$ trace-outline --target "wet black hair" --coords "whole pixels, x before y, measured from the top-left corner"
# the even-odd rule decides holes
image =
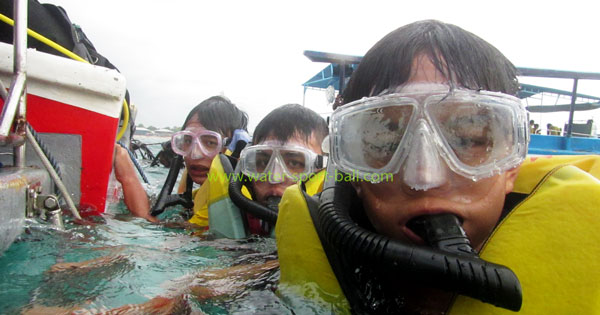
[[[512,95],[516,95],[519,87],[516,77],[517,71],[513,64],[496,48],[479,37],[457,26],[434,20],[424,20],[405,25],[393,31],[384,37],[372,47],[362,59],[358,67],[354,72],[342,96],[344,104],[348,103],[366,96],[378,95],[386,89],[395,87],[404,83],[410,78],[413,59],[417,56],[423,54],[429,58],[435,66],[448,80],[451,86],[458,86],[474,90],[484,90],[501,92]]]
[[[257,144],[262,142],[268,137],[273,137],[278,141],[285,142],[297,134],[301,136],[308,144],[311,135],[315,135],[316,140],[320,143],[328,133],[328,128],[325,119],[312,110],[301,105],[297,104],[286,104],[275,109],[262,119],[255,129],[253,136],[253,143]]]
[[[245,112],[241,110],[229,100],[222,96],[213,96],[203,101],[192,109],[185,120],[182,129],[185,129],[188,123],[191,119],[196,118],[206,129],[219,132],[226,137],[232,137],[233,133],[236,129],[242,129],[247,131],[248,116]]]

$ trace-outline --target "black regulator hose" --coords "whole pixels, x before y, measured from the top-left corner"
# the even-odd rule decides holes
[[[351,219],[349,212],[352,198],[348,198],[356,192],[349,182],[338,181],[333,176],[328,178],[321,194],[318,215],[320,227],[327,242],[349,257],[359,261],[379,266],[392,276],[398,276],[417,280],[425,285],[451,291],[474,298],[493,305],[515,311],[521,309],[522,295],[520,283],[513,271],[504,266],[488,262],[478,257],[475,251],[471,248],[458,219],[452,215],[440,217],[422,217],[417,219],[416,225],[422,224],[422,235],[434,248],[399,242],[362,228]]]
[[[257,202],[250,199],[243,195],[241,190],[244,184],[250,184],[251,180],[246,176],[241,173],[231,177],[229,188],[229,196],[232,201],[239,209],[248,213],[262,220],[274,225],[277,221],[278,211],[276,208],[270,208],[262,205]]]
[[[186,208],[193,208],[193,201],[191,197],[191,194],[193,183],[188,174],[186,180],[186,192],[183,194],[179,194],[171,195],[177,179],[180,170],[183,164],[183,156],[177,155],[173,160],[164,184],[155,203],[151,209],[151,215],[154,216],[160,215],[165,209],[167,207],[179,204]]]

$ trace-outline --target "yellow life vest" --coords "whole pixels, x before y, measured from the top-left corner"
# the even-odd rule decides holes
[[[211,232],[219,237],[233,238],[237,239],[244,238],[248,236],[244,222],[243,214],[239,209],[232,201],[229,197],[229,187],[231,176],[237,175],[232,173],[228,175],[224,170],[221,158],[227,159],[221,155],[213,159],[207,180],[209,184],[208,210],[209,226]],[[244,185],[242,192],[247,198],[250,194]]]
[[[523,297],[522,314],[600,314],[600,269],[596,266],[600,258],[600,234],[597,230],[600,225],[600,156],[541,156],[527,158],[522,165],[515,184],[514,192],[529,194],[498,225],[486,242],[480,254],[482,259],[507,266],[515,272],[521,282]],[[316,231],[300,186],[294,185],[287,189],[282,200],[276,228],[277,243],[281,269],[281,288],[292,289],[295,294],[329,303],[340,312],[349,312],[349,305],[329,264]],[[515,313],[465,296],[458,296],[449,310],[449,314],[513,314]]]
[[[226,174],[221,161],[220,155],[213,159],[206,180],[202,186],[193,192],[194,206],[194,216],[188,221],[201,227],[210,226],[211,230],[220,237],[237,238],[247,237],[243,221],[242,215],[237,207],[233,204],[229,198],[228,187],[231,174]],[[242,193],[247,196],[251,196],[249,192],[244,186]]]
[[[318,303],[330,305],[333,313],[349,313],[349,305],[344,295],[325,254],[308,209],[301,182],[299,183],[286,188],[279,206],[279,212],[275,229],[275,233],[280,263],[280,281],[279,290],[283,292],[290,292],[296,296],[310,298]],[[327,171],[323,170],[305,184],[308,194],[313,195],[321,191]]]
[[[508,266],[512,269],[521,281],[523,295],[522,314],[600,314],[600,269],[598,265],[600,258],[600,234],[598,230],[600,223],[600,156],[543,156],[528,158],[522,166],[515,184],[515,191],[530,194],[527,198],[515,207],[497,227],[484,245],[480,255],[483,259]],[[513,312],[495,307],[464,296],[458,296],[451,310],[450,314],[514,314]]]
[[[200,188],[196,189],[192,192],[192,196],[194,204],[193,212],[194,212],[193,216],[187,221],[201,227],[206,227],[209,225],[208,216],[208,185],[202,185]]]

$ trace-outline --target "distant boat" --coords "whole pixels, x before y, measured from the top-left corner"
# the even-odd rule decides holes
[[[159,130],[155,130],[154,133],[155,136],[166,137],[171,137],[174,132],[172,130],[166,129],[157,129]]]
[[[142,127],[136,127],[136,129],[134,135],[139,136],[151,136],[155,135],[155,132],[146,128]]]

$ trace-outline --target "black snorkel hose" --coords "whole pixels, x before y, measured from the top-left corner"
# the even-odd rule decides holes
[[[179,204],[186,208],[193,208],[193,201],[191,197],[193,182],[188,174],[186,180],[186,193],[171,195],[177,179],[180,170],[183,164],[183,156],[177,155],[173,160],[168,175],[156,201],[151,209],[151,216],[159,216],[165,209],[167,207]]]
[[[267,207],[262,205],[257,202],[250,199],[243,195],[241,191],[243,186],[251,183],[251,179],[241,173],[232,176],[229,186],[229,196],[232,201],[239,209],[248,213],[274,226],[277,220],[278,210],[276,207]]]
[[[417,218],[415,225],[421,225],[424,237],[436,248],[421,246],[395,241],[361,227],[351,219],[349,212],[353,198],[349,198],[355,191],[349,182],[335,180],[335,176],[328,176],[323,190],[320,196],[320,205],[318,211],[318,224],[326,241],[340,252],[356,261],[370,263],[390,272],[390,277],[403,277],[416,280],[425,285],[454,292],[514,311],[520,310],[522,302],[522,295],[520,283],[514,272],[504,266],[481,260],[471,247],[457,218],[452,215],[442,217],[438,222],[433,222],[427,217]],[[444,227],[436,232],[435,227]],[[330,164],[328,172],[333,170]],[[428,232],[432,237],[425,236]]]

